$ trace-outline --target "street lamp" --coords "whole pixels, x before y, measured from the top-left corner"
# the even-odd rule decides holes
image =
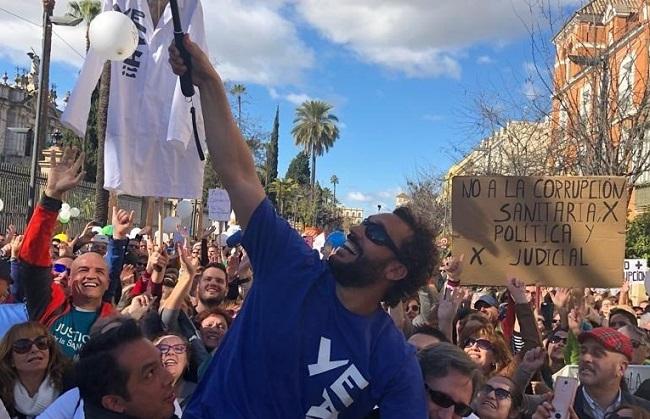
[[[82,18],[74,18],[70,16],[54,17],[52,15],[55,3],[55,0],[43,0],[43,32],[41,56],[39,71],[38,88],[36,110],[36,118],[34,130],[35,135],[32,147],[27,220],[31,219],[35,207],[36,197],[36,178],[38,159],[41,144],[44,144],[47,130],[49,102],[48,98],[49,94],[48,88],[49,84],[49,70],[51,50],[52,24],[66,26],[77,26],[82,20]]]

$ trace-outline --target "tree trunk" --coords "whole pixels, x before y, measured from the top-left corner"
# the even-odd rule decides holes
[[[100,80],[97,116],[97,137],[98,141],[97,148],[97,172],[95,188],[96,188],[95,197],[95,209],[94,220],[102,225],[106,225],[108,218],[108,210],[109,192],[104,189],[104,155],[105,139],[110,86],[110,73],[111,65],[108,61],[104,66]]]
[[[312,154],[311,175],[311,184],[312,194],[315,186],[316,160],[316,154],[314,150],[312,150]]]

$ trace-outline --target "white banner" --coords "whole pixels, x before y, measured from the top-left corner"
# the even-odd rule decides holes
[[[210,219],[216,221],[222,221],[226,222],[230,219],[231,211],[231,205],[228,193],[223,189],[209,189],[208,200],[208,210]]]

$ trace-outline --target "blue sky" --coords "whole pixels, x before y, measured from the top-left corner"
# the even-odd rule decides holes
[[[317,179],[328,186],[331,175],[338,175],[337,197],[347,206],[364,208],[366,213],[375,211],[379,202],[385,210],[394,207],[394,196],[419,169],[445,171],[459,156],[455,148],[466,149],[481,138],[468,127],[472,120],[471,97],[490,90],[507,90],[512,97],[523,101],[530,87],[525,82],[531,59],[530,43],[525,25],[539,21],[525,0],[204,0],[203,4],[211,57],[224,78],[248,86],[243,111],[263,129],[270,131],[276,106],[280,105],[280,142],[279,173],[283,176],[290,161],[298,151],[290,134],[296,104],[307,98],[329,101],[341,123],[341,136],[331,151],[317,161]],[[40,49],[40,28],[23,20],[40,23],[40,1],[0,0],[0,72],[6,71],[13,78],[16,66],[30,67],[25,52]],[[73,87],[84,49],[83,28],[57,28],[53,44],[51,82],[57,85],[60,97]],[[67,0],[58,0],[55,15],[66,12]],[[578,0],[556,0],[560,4],[577,8]]]

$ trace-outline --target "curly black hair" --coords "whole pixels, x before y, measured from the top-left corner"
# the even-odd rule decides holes
[[[395,209],[393,213],[409,226],[413,233],[411,236],[402,243],[400,251],[400,260],[406,267],[408,271],[406,277],[396,283],[391,288],[384,297],[384,302],[391,307],[395,306],[404,298],[414,294],[420,287],[424,286],[432,274],[434,267],[438,265],[439,259],[438,251],[435,245],[435,240],[436,232],[415,215],[409,206],[403,206]]]

